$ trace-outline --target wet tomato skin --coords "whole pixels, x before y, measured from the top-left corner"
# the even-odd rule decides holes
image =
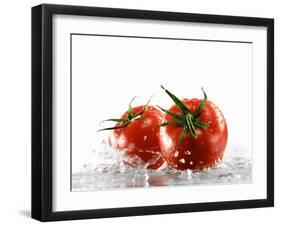
[[[194,138],[188,131],[185,135],[181,143],[178,144],[180,134],[183,128],[175,125],[164,126],[160,128],[159,139],[159,143],[162,152],[163,158],[167,161],[168,165],[179,170],[194,169],[201,169],[212,166],[222,159],[226,147],[228,134],[226,121],[221,111],[215,104],[208,100],[207,101],[198,118],[201,121],[209,124],[207,128],[203,128],[195,127],[196,131],[196,135]],[[200,104],[201,100],[197,99],[183,99],[182,101],[187,108],[189,109],[191,113],[194,113]],[[178,114],[182,113],[177,105],[173,105],[168,111]],[[170,115],[166,114],[165,115],[162,122],[173,121],[173,119]]]
[[[112,148],[119,150],[123,150],[126,156],[132,157],[136,156],[140,158],[143,162],[147,164],[147,169],[157,169],[163,164],[164,160],[161,155],[161,151],[159,145],[158,139],[160,130],[158,126],[161,122],[163,115],[161,111],[156,108],[152,106],[148,106],[144,112],[139,119],[133,120],[130,124],[125,127],[113,130],[109,138],[109,143]],[[137,106],[132,109],[132,113],[136,114],[144,109],[144,106]],[[128,113],[127,112],[122,115],[121,119],[125,119]],[[122,125],[119,121],[115,126],[116,127]]]

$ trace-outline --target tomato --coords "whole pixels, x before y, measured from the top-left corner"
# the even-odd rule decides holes
[[[161,155],[161,151],[159,145],[158,138],[160,129],[158,125],[160,124],[163,116],[163,114],[160,110],[153,106],[149,106],[148,104],[139,106],[132,108],[129,104],[129,110],[123,114],[120,119],[111,119],[107,121],[118,121],[114,127],[103,129],[104,130],[109,129],[113,129],[113,132],[110,134],[109,141],[110,146],[115,149],[124,151],[124,154],[129,157],[133,157],[137,156],[139,158],[143,161],[143,166],[145,166],[149,169],[157,169],[162,165],[164,161]],[[136,163],[138,168],[139,164],[140,163]],[[132,166],[135,166],[134,162]]]
[[[159,135],[159,142],[163,158],[167,161],[168,165],[179,170],[194,169],[201,169],[212,166],[219,162],[222,158],[226,147],[228,134],[226,121],[221,111],[215,104],[208,100],[205,91],[203,100],[197,99],[187,99],[179,100],[178,98],[163,87],[162,87],[175,103],[169,110],[161,109],[166,113],[163,119]]]

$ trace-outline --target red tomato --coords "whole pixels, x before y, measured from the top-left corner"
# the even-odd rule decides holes
[[[201,169],[212,166],[222,159],[227,142],[227,138],[228,134],[227,129],[227,125],[223,115],[219,108],[213,103],[207,100],[207,96],[203,90],[205,97],[203,100],[195,99],[184,99],[181,101],[175,96],[167,90],[164,91],[173,99],[176,104],[171,107],[168,111],[163,109],[166,113],[163,120],[159,135],[159,142],[163,157],[167,161],[168,165],[179,170],[192,169]]]
[[[129,107],[129,111],[125,112],[120,119],[112,119],[116,121],[119,120],[115,126],[107,129],[114,129],[110,136],[109,141],[110,146],[116,149],[125,151],[125,155],[131,157],[137,156],[145,163],[148,169],[157,169],[162,165],[164,161],[161,155],[158,139],[159,133],[160,128],[158,126],[161,122],[163,115],[163,113],[155,107],[146,105],[142,106],[144,105],[133,108]]]

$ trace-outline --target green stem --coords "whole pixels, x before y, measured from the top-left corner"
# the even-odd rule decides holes
[[[132,103],[135,99],[138,96],[136,96],[129,102],[127,114],[125,118],[126,119],[119,118],[121,119],[117,119],[113,118],[104,120],[101,122],[111,121],[115,122],[119,122],[122,123],[118,126],[105,128],[98,130],[98,132],[108,130],[112,130],[126,127],[127,126],[134,121],[138,120],[140,119],[142,114],[147,110],[148,105],[151,100],[152,97],[150,97],[146,104],[144,106],[142,110],[137,113],[134,113],[133,110]]]
[[[202,122],[197,119],[200,115],[207,101],[207,96],[202,87],[202,89],[204,96],[195,112],[195,113],[192,114],[182,101],[168,90],[161,85],[161,88],[165,90],[165,91],[182,112],[182,114],[177,114],[164,109],[159,106],[158,106],[162,111],[171,116],[174,120],[175,121],[170,121],[160,124],[160,126],[176,125],[179,126],[183,127],[183,129],[180,135],[178,144],[179,144],[188,130],[192,136],[196,138],[196,131],[195,127],[203,128],[207,128],[208,127],[208,123]]]
[[[196,135],[196,133],[192,120],[193,117],[190,113],[186,115],[186,122],[190,132],[193,137],[197,136]]]

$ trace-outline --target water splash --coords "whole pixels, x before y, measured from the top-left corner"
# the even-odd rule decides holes
[[[216,166],[202,170],[189,170],[181,171],[171,168],[164,164],[158,170],[147,170],[144,163],[138,157],[130,158],[125,157],[123,152],[114,150],[111,149],[107,143],[103,140],[101,149],[93,151],[93,163],[87,164],[84,165],[79,172],[72,175],[72,191],[87,191],[96,190],[119,189],[160,186],[195,185],[233,184],[236,183],[251,183],[252,177],[252,160],[248,150],[242,147],[233,144],[229,145],[224,157]]]

